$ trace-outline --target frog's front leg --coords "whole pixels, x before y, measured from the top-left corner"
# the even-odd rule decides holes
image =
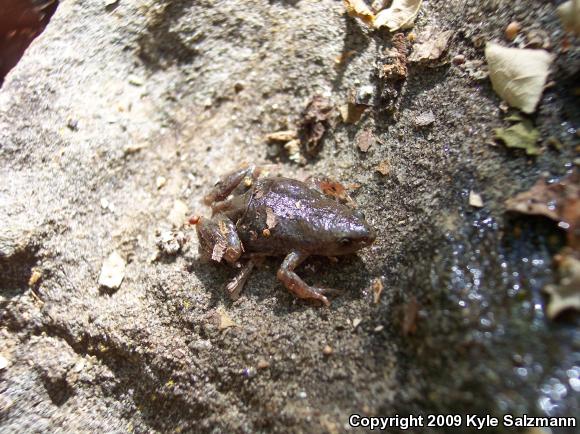
[[[234,223],[226,216],[220,213],[212,218],[201,217],[196,225],[196,229],[199,241],[199,246],[200,254],[205,257],[220,262],[223,258],[231,265],[235,264],[243,253],[243,246],[236,231]]]
[[[208,194],[203,198],[203,202],[208,205],[225,200],[242,182],[249,184],[245,187],[250,187],[252,183],[260,174],[263,168],[251,165],[229,173],[225,175],[219,180]]]
[[[325,306],[329,306],[329,301],[323,294],[325,289],[312,287],[306,284],[294,271],[309,255],[298,251],[293,251],[287,255],[281,266],[277,273],[277,278],[285,285],[287,289],[299,298],[306,299],[315,299],[321,301]]]

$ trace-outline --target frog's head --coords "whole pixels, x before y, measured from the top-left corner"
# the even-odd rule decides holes
[[[335,221],[332,229],[333,239],[330,246],[327,246],[328,250],[327,255],[343,255],[353,253],[372,244],[376,238],[376,233],[366,221],[364,214],[359,210],[349,212],[348,218],[339,218]]]

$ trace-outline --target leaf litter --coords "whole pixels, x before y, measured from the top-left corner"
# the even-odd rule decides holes
[[[347,13],[351,16],[359,19],[368,26],[375,29],[385,27],[391,32],[412,27],[422,5],[422,0],[394,0],[389,7],[384,8],[384,2],[373,2],[375,8],[371,8],[364,0],[343,0]],[[373,9],[382,8],[376,13]]]
[[[427,26],[422,33],[420,33],[418,37],[412,53],[409,57],[409,61],[417,63],[438,60],[447,49],[451,37],[453,33],[452,30],[442,31],[433,26]]]
[[[537,144],[540,137],[540,133],[534,126],[531,120],[525,118],[519,115],[513,115],[506,118],[506,120],[517,123],[507,128],[498,128],[494,129],[494,135],[495,139],[504,143],[507,148],[524,149],[527,155],[534,156],[541,154],[541,149]]]
[[[511,106],[517,108],[526,113],[530,114],[534,112],[541,98],[549,73],[549,69],[554,59],[553,55],[544,50],[511,48],[504,47],[496,43],[491,42],[486,45],[485,54],[489,69],[489,73],[494,91]]]
[[[521,193],[505,202],[508,211],[517,212],[523,214],[544,216],[558,223],[558,227],[566,231],[567,237],[567,246],[554,259],[554,264],[557,270],[558,282],[546,286],[543,291],[550,295],[550,300],[547,306],[547,314],[550,319],[556,319],[562,312],[572,309],[580,312],[580,175],[577,170],[557,182],[549,183],[543,178],[539,179],[531,189]]]

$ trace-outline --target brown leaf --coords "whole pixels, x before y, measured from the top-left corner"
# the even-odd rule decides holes
[[[392,43],[393,47],[387,54],[386,62],[383,66],[380,72],[382,78],[389,81],[400,81],[406,79],[408,73],[407,66],[407,37],[402,33],[393,34]]]
[[[580,312],[580,260],[573,256],[573,252],[568,251],[566,250],[555,257],[556,266],[558,271],[559,281],[557,284],[553,284],[547,285],[543,290],[550,295],[550,300],[547,307],[547,313],[549,318],[554,319],[566,310],[573,309]]]
[[[374,17],[374,13],[365,2],[364,0],[344,0],[344,4],[348,14],[353,17],[360,19],[368,25],[372,25]]]
[[[380,298],[384,288],[384,286],[381,279],[379,278],[375,278],[372,283],[373,299],[374,303],[377,304],[380,302]]]
[[[361,118],[364,112],[366,111],[367,107],[366,105],[361,105],[349,102],[349,103],[342,105],[339,109],[344,123],[351,124],[356,124]]]
[[[375,170],[377,171],[384,176],[388,176],[391,171],[391,166],[390,161],[387,159],[382,161],[376,166]]]
[[[309,178],[309,182],[313,184],[324,194],[333,198],[334,198],[340,202],[351,206],[355,205],[354,201],[350,196],[347,191],[344,185],[339,182],[327,177],[321,176],[317,176],[315,177]]]
[[[529,190],[521,193],[514,197],[506,201],[506,207],[508,211],[531,215],[541,215],[558,222],[558,226],[567,231],[567,241],[569,246],[575,249],[580,248],[580,176],[577,170],[573,173],[563,178],[558,182],[549,184],[542,178],[538,180],[534,186]]]
[[[316,155],[320,149],[319,145],[329,125],[329,121],[332,116],[334,107],[330,100],[320,95],[316,95],[312,99],[303,112],[301,121],[299,127],[299,134],[303,147],[309,155]]]
[[[284,131],[280,131],[272,133],[266,135],[266,140],[269,142],[288,142],[297,138],[297,132],[293,130],[286,130]]]
[[[453,33],[452,31],[442,31],[431,26],[427,26],[423,32],[418,36],[418,42],[414,47],[413,52],[409,58],[410,62],[426,62],[436,60],[440,58],[447,48],[449,40]]]

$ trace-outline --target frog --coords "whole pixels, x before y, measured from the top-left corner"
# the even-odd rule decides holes
[[[232,300],[237,300],[254,267],[266,257],[284,257],[276,275],[285,287],[298,298],[314,301],[317,305],[330,306],[328,296],[337,294],[335,289],[310,286],[297,275],[296,270],[309,256],[335,257],[355,253],[361,249],[369,246],[376,240],[376,232],[366,221],[364,213],[354,207],[352,199],[347,195],[336,195],[336,189],[327,186],[340,186],[340,190],[345,191],[341,185],[324,176],[313,176],[304,181],[280,176],[262,176],[263,166],[249,165],[225,174],[203,198],[203,203],[211,208],[211,217],[198,217],[195,222],[200,254],[203,258],[225,263],[240,270],[238,274],[225,288]]]

